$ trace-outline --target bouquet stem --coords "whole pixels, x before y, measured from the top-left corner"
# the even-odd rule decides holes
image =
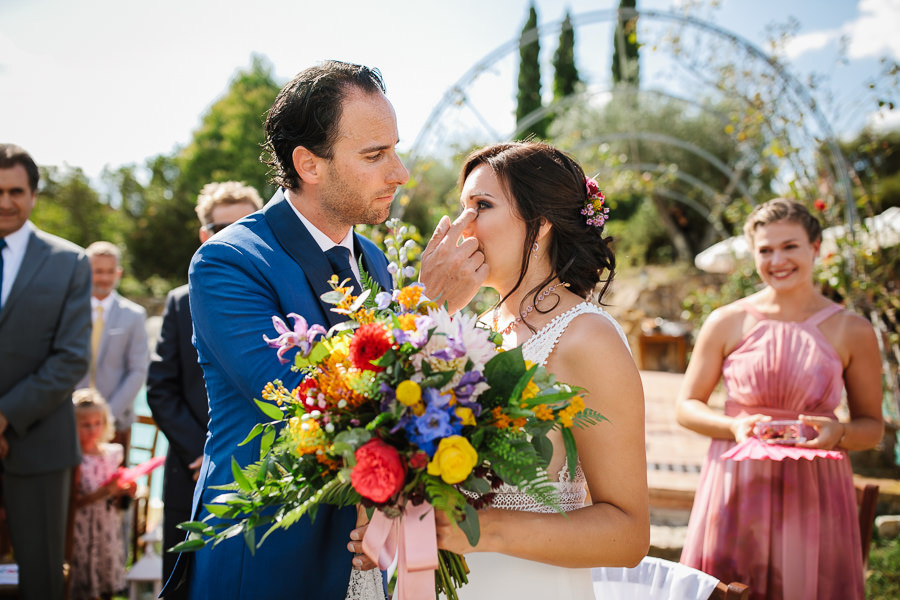
[[[468,582],[468,576],[469,570],[464,557],[460,555],[444,550],[439,550],[438,555],[438,560],[439,566],[435,574],[436,594],[439,598],[442,593],[449,600],[458,600],[457,589]]]

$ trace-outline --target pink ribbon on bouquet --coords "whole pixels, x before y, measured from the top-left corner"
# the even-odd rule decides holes
[[[376,510],[369,524],[362,542],[363,552],[383,570],[388,568],[397,553],[397,600],[421,600],[425,598],[433,598],[435,593],[434,570],[438,568],[438,552],[436,538],[436,531],[433,506],[426,502],[416,506],[408,501],[400,518],[388,518],[383,512]]]

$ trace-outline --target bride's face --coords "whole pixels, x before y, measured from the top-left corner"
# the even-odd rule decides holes
[[[479,165],[469,174],[464,183],[460,201],[463,209],[472,208],[477,209],[478,217],[464,230],[464,235],[477,238],[490,272],[485,284],[503,293],[510,289],[518,279],[521,267],[522,253],[526,232],[525,225],[519,215],[514,201],[505,190],[496,174],[486,165]]]

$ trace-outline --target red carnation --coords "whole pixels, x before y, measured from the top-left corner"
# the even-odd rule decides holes
[[[371,361],[381,358],[391,347],[391,342],[383,326],[379,324],[373,323],[363,325],[355,331],[349,347],[351,364],[359,369],[377,372],[383,371],[384,367],[373,365]]]
[[[402,458],[396,449],[378,438],[374,438],[356,450],[355,455],[357,463],[351,472],[351,482],[355,490],[361,495],[377,503],[381,503],[386,501],[402,488],[405,478],[405,468]]]

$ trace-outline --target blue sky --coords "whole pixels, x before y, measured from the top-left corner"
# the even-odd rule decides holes
[[[296,0],[256,4],[240,0],[157,0],[151,3],[125,0],[0,0],[0,141],[23,145],[41,164],[80,166],[93,177],[104,167],[139,162],[187,143],[203,112],[225,90],[236,69],[249,66],[251,53],[262,54],[272,63],[276,77],[284,82],[306,66],[330,57],[380,67],[397,112],[402,149],[409,149],[435,106],[452,86],[474,65],[519,34],[525,19],[529,0],[334,0],[325,3]],[[846,135],[865,123],[873,106],[862,99],[863,82],[878,73],[878,57],[886,55],[900,61],[900,0],[722,0],[716,8],[704,8],[696,14],[764,48],[766,25],[793,17],[799,22],[798,38],[790,48],[790,69],[801,79],[813,71],[826,74],[836,93],[835,130]],[[513,57],[499,61],[471,97],[479,112],[501,129],[515,100]],[[608,60],[590,52],[590,41],[609,35],[609,25],[596,23],[577,30],[579,66],[595,83],[608,76]],[[616,0],[536,0],[540,24],[559,22],[568,7],[574,16],[616,8]],[[638,8],[664,10],[682,7],[684,0],[638,0]],[[842,36],[850,62],[834,67]],[[542,43],[542,59],[549,62],[556,36]]]

